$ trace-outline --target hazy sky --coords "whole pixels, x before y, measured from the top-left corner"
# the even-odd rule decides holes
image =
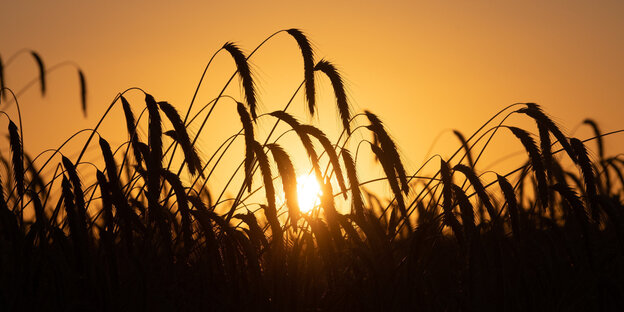
[[[312,2],[268,1],[178,1],[175,5],[170,1],[4,1],[0,7],[0,55],[4,61],[17,51],[26,48],[38,51],[48,66],[67,60],[73,61],[84,70],[89,86],[89,117],[84,119],[80,111],[77,76],[70,66],[49,75],[49,95],[42,101],[35,87],[20,99],[25,127],[26,148],[33,152],[57,146],[76,130],[93,126],[117,93],[131,86],[142,87],[160,100],[166,100],[185,111],[203,68],[213,52],[227,41],[235,41],[248,52],[275,30],[294,27],[303,29],[314,43],[318,59],[325,57],[335,63],[343,73],[355,111],[370,109],[382,118],[398,142],[411,168],[418,166],[436,136],[446,129],[437,146],[447,154],[449,145],[458,143],[448,129],[458,129],[468,135],[502,107],[515,102],[538,102],[568,130],[572,130],[586,117],[595,118],[605,131],[622,129],[624,86],[624,1],[386,1],[316,1]],[[303,78],[301,57],[293,39],[282,34],[270,42],[253,57],[263,112],[281,109]],[[233,72],[234,66],[228,55],[222,54],[208,73],[207,85],[201,89],[198,102],[205,103],[211,99]],[[5,70],[9,87],[17,89],[38,74],[33,61],[25,54],[13,61]],[[320,78],[320,122],[334,139],[338,123],[328,81]],[[211,134],[224,139],[241,128],[234,108],[230,102],[217,111]],[[123,142],[126,134],[113,135],[121,123],[112,122],[105,125],[112,141]],[[293,111],[304,121],[302,97],[297,97],[298,108]],[[614,142],[623,143],[621,138],[608,140],[612,153],[620,152]],[[129,96],[138,111],[142,98],[135,93]],[[584,138],[591,134],[582,127],[576,134]],[[522,117],[513,117],[509,124],[523,124]],[[241,97],[239,91],[232,87],[228,94]],[[517,143],[507,152],[523,148]],[[115,118],[122,116],[120,108],[114,112]],[[499,141],[506,141],[511,136],[504,134]],[[201,139],[210,144],[213,136]]]

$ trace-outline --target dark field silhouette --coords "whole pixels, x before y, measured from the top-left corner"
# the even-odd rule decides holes
[[[352,113],[339,70],[328,60],[317,61],[307,37],[295,28],[274,33],[247,56],[236,44],[226,43],[217,53],[228,53],[233,59],[237,70],[227,84],[239,79],[244,97],[240,100],[225,94],[226,85],[212,102],[200,109],[194,106],[197,90],[184,117],[172,105],[137,87],[119,93],[79,151],[57,150],[32,157],[22,148],[21,117],[4,114],[8,122],[8,146],[0,155],[0,310],[125,311],[281,310],[294,311],[337,310],[508,311],[551,311],[624,310],[624,205],[621,198],[624,187],[624,158],[605,154],[602,137],[620,132],[601,133],[595,121],[585,120],[596,136],[584,141],[568,137],[537,103],[518,103],[507,106],[468,137],[456,131],[460,144],[452,157],[433,156],[416,172],[408,172],[386,125],[373,112]],[[329,138],[319,127],[302,123],[287,111],[292,102],[276,112],[259,112],[257,94],[249,56],[279,34],[296,40],[303,58],[303,81],[294,94],[303,93],[309,114],[317,112],[315,74],[328,76],[335,98],[337,110],[343,130],[338,138]],[[235,102],[242,129],[209,155],[199,155],[196,144],[216,105]],[[505,133],[526,151],[526,165],[497,173],[482,171],[478,164],[490,141]],[[303,210],[295,163],[290,158],[291,149],[304,149],[311,166],[311,175],[321,189],[320,200],[311,211]],[[393,193],[392,198],[382,198],[368,191],[357,173],[370,166],[357,164],[358,154],[372,153],[385,176],[380,177]],[[213,169],[223,163],[222,156],[235,140],[245,141],[230,180],[225,186],[209,182]],[[113,146],[96,131],[109,113],[124,114],[127,137],[121,146]],[[301,144],[287,147],[279,144],[278,124],[289,127]],[[513,114],[534,122],[537,134],[505,122]],[[21,104],[10,89],[3,87],[1,108]],[[104,166],[83,166],[86,151],[96,151]],[[44,93],[46,70],[38,53],[31,53],[41,73],[37,81]],[[233,198],[217,197],[207,189],[223,191],[233,183],[239,183]],[[83,112],[87,112],[85,76],[79,71]],[[144,102],[132,103],[126,99],[127,92],[144,94]],[[268,122],[270,133],[262,138],[257,132],[259,121]],[[147,119],[146,138],[137,131],[142,118]],[[588,144],[599,147],[596,160],[588,155]],[[195,134],[187,130],[192,121],[200,125]],[[430,175],[422,171],[427,164],[437,169]],[[44,168],[55,168],[53,175],[42,175]]]

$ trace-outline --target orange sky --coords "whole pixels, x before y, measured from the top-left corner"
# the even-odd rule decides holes
[[[445,130],[435,150],[447,154],[458,142],[448,129],[458,129],[468,135],[502,107],[515,102],[538,102],[568,130],[573,130],[586,117],[595,118],[604,131],[623,129],[621,101],[624,97],[624,2],[618,1],[396,1],[383,4],[379,1],[316,1],[305,4],[288,1],[256,2],[226,1],[216,4],[209,1],[147,1],[128,4],[124,1],[7,1],[0,6],[0,54],[3,60],[24,47],[40,52],[47,66],[71,59],[84,70],[89,86],[89,117],[84,119],[80,111],[77,76],[70,67],[62,69],[49,76],[49,95],[42,100],[35,87],[21,98],[26,149],[32,152],[55,147],[77,130],[93,126],[117,92],[132,86],[142,87],[158,99],[170,101],[183,112],[193,93],[197,81],[210,55],[226,41],[236,41],[248,52],[275,30],[294,27],[303,29],[314,43],[318,59],[325,57],[334,62],[344,75],[355,111],[370,109],[382,118],[400,146],[409,168],[418,167],[437,134]],[[303,77],[301,57],[293,39],[281,34],[253,57],[263,112],[281,109]],[[202,138],[206,151],[211,151],[210,143],[229,136],[240,128],[234,106],[227,104],[216,110],[210,136]],[[211,99],[233,72],[234,64],[224,53],[208,73],[207,85],[201,89],[198,104]],[[5,69],[8,86],[17,89],[38,74],[33,61],[23,54]],[[338,123],[328,81],[320,79],[320,124],[334,139]],[[115,136],[118,120],[113,119],[103,128],[112,142],[125,141],[124,134]],[[623,141],[621,137],[606,139],[610,153],[619,153]],[[497,148],[492,160],[509,152],[523,149],[519,143],[509,149]],[[300,96],[293,112],[306,122]],[[583,139],[591,134],[584,127],[574,133]],[[139,108],[142,97],[128,96]],[[515,117],[509,123],[522,124],[522,118]],[[235,97],[241,94],[233,87],[229,93]],[[500,140],[504,144],[511,136],[504,134]],[[118,118],[122,116],[120,108],[113,114]]]

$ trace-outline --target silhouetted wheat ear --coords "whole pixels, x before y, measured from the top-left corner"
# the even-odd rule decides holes
[[[334,148],[330,141],[323,132],[319,129],[311,125],[301,125],[302,130],[316,138],[320,142],[328,156],[334,170],[337,181],[345,199],[347,198],[346,189],[344,178],[340,165],[338,157]]]
[[[355,215],[362,220],[365,218],[363,212],[364,206],[362,196],[359,186],[360,185],[355,164],[350,152],[346,149],[341,149],[342,156],[347,176],[349,180],[350,188],[352,196],[352,210]]]
[[[100,137],[99,143],[105,163],[108,179],[112,185],[118,185],[119,182],[117,175],[117,165],[113,155],[109,144],[104,138]]]
[[[7,99],[7,95],[4,89],[5,88],[4,71],[4,66],[1,57],[0,58],[0,103],[2,99],[6,100]]]
[[[150,152],[150,156],[151,166],[156,167],[159,169],[161,165],[162,151],[162,131],[161,118],[159,113],[158,106],[152,95],[146,94],[145,96],[145,100],[148,111],[149,116],[148,137],[148,141]]]
[[[527,152],[537,181],[539,197],[544,208],[548,206],[548,183],[546,177],[546,170],[538,147],[535,141],[528,132],[516,127],[508,127],[515,136],[520,140]]]
[[[597,189],[593,167],[584,144],[576,138],[570,139],[571,146],[575,153],[577,158],[577,163],[580,168],[582,173],[589,206],[594,221],[598,222],[599,217]]]
[[[254,152],[258,161],[264,185],[267,202],[267,206],[264,210],[265,215],[272,229],[274,235],[281,235],[281,228],[277,216],[275,201],[275,191],[272,179],[272,175],[270,165],[268,158],[264,152],[262,145],[256,141],[254,141]]]
[[[460,141],[465,152],[466,157],[470,168],[474,168],[474,163],[470,147],[468,143],[462,133],[457,130],[453,130],[453,132],[457,137]]]
[[[87,114],[87,91],[86,80],[82,70],[78,69],[79,80],[80,86],[80,90],[81,106],[83,113],[86,118]]]
[[[492,204],[488,194],[487,193],[484,186],[472,168],[461,164],[457,164],[452,170],[458,171],[464,174],[467,178],[470,183],[488,212],[488,214],[493,222],[498,222],[498,214],[496,210]]]
[[[611,189],[611,184],[610,173],[608,169],[608,166],[605,160],[604,143],[602,137],[602,133],[599,127],[596,122],[591,119],[585,119],[583,123],[589,125],[593,130],[596,140],[598,151],[599,160],[600,160],[599,164],[602,170],[601,174],[604,174],[604,182],[605,192],[609,192]],[[596,177],[600,180],[600,174]],[[600,186],[601,184],[597,182],[597,186]]]
[[[475,232],[476,228],[474,218],[474,211],[473,207],[468,198],[462,189],[453,183],[452,188],[456,201],[459,206],[462,218],[462,222],[464,227],[464,232],[469,239]]]
[[[126,124],[127,129],[136,163],[139,165],[143,159],[140,150],[138,146],[139,141],[139,135],[136,129],[135,122],[135,118],[129,103],[123,96],[120,96],[120,100],[121,100],[125,118]]]
[[[77,227],[77,223],[76,210],[74,204],[74,200],[73,195],[71,189],[71,185],[69,181],[65,175],[62,176],[62,193],[67,219],[70,229],[70,235],[78,235],[79,231]]]
[[[371,149],[378,158],[379,159],[389,184],[397,202],[399,208],[406,222],[409,222],[407,217],[407,213],[404,201],[394,169],[391,158],[387,154],[384,150],[372,144],[370,145]]]
[[[409,192],[409,187],[406,176],[405,170],[403,166],[402,162],[398,153],[398,149],[395,144],[386,131],[380,119],[374,114],[368,111],[364,111],[371,124],[369,128],[376,136],[378,139],[382,149],[388,155],[389,159],[391,159],[393,167],[395,168],[398,176],[401,182],[403,192],[407,195]]]
[[[253,119],[255,121],[257,117],[256,110],[256,96],[255,85],[251,71],[245,55],[243,53],[238,46],[231,42],[228,42],[222,47],[231,54],[235,62],[237,69],[243,88],[245,96],[246,101]]]
[[[441,163],[440,168],[441,178],[443,186],[442,192],[443,206],[443,220],[444,224],[450,227],[454,234],[460,245],[464,246],[464,236],[462,232],[461,225],[455,217],[453,210],[453,184],[451,172],[449,166],[446,161],[441,159]]]
[[[285,195],[286,205],[288,208],[290,218],[293,229],[297,229],[297,223],[300,216],[300,210],[298,202],[297,185],[297,180],[294,167],[289,156],[282,147],[276,144],[268,144],[267,146],[271,152],[276,163],[282,181],[283,189]]]
[[[188,201],[185,189],[182,184],[178,176],[171,172],[165,169],[161,171],[163,177],[171,186],[176,194],[178,210],[181,216],[181,224],[182,234],[184,242],[184,247],[187,254],[189,253],[193,244],[192,231],[191,225],[190,210],[188,206]]]
[[[42,95],[45,95],[46,89],[46,74],[45,67],[42,59],[39,55],[39,54],[34,51],[31,51],[31,54],[37,64],[38,69],[39,73],[40,86]]]
[[[19,131],[17,127],[13,121],[9,120],[8,130],[9,134],[10,147],[12,158],[12,169],[14,177],[15,182],[17,187],[17,191],[20,197],[24,195],[25,190],[24,181],[23,151],[20,138]]]
[[[87,227],[87,222],[88,220],[84,198],[84,194],[82,189],[82,185],[74,164],[67,158],[63,155],[62,160],[63,164],[69,177],[69,179],[73,187],[73,192],[77,210],[78,221],[81,227]]]
[[[148,138],[149,147],[150,151],[147,163],[147,183],[148,203],[150,215],[155,217],[161,229],[161,235],[165,235],[164,239],[168,240],[170,234],[164,219],[160,211],[162,210],[159,204],[158,200],[160,196],[160,181],[162,165],[162,129],[160,116],[157,103],[151,95],[145,94],[145,100],[149,115]]]
[[[515,194],[514,189],[505,177],[501,176],[497,174],[498,183],[503,193],[507,207],[508,213],[510,218],[513,234],[518,240],[521,236],[520,230],[519,211]]]
[[[308,108],[311,115],[313,115],[315,110],[315,94],[314,71],[314,52],[307,37],[305,35],[301,30],[292,28],[287,30],[288,34],[295,38],[300,49],[302,54],[304,65],[304,73],[306,96],[306,100],[308,104]]]
[[[323,181],[322,175],[318,161],[318,157],[315,151],[311,140],[307,133],[303,130],[300,123],[291,115],[283,111],[275,111],[269,114],[287,123],[296,133],[303,145],[314,169],[316,178],[320,186]]]
[[[604,151],[604,143],[602,138],[602,134],[596,122],[591,119],[585,119],[582,123],[589,125],[592,129],[596,138],[597,145],[598,149],[598,153],[601,160],[603,160],[605,156]]]
[[[526,103],[527,108],[523,108],[517,111],[523,113],[534,119],[538,125],[541,124],[551,132],[557,139],[568,155],[572,160],[576,162],[574,155],[567,138],[556,125],[542,110],[540,106],[534,103]]]
[[[177,142],[181,145],[189,171],[194,176],[197,172],[202,177],[204,177],[202,170],[202,163],[195,148],[192,144],[188,134],[186,128],[177,111],[172,105],[164,101],[158,102],[160,108],[167,117],[173,126],[176,134]]]
[[[351,117],[349,104],[348,103],[343,81],[341,76],[338,71],[333,64],[325,60],[321,60],[316,64],[315,69],[322,72],[329,78],[333,88],[336,99],[337,108],[344,128],[348,135],[351,133],[350,126],[349,122]]]
[[[548,129],[545,125],[541,123],[537,123],[540,141],[540,148],[542,157],[544,161],[544,165],[548,172],[549,176],[553,174],[554,166],[553,162],[554,162],[553,156],[551,150],[551,142],[549,133]]]
[[[237,110],[240,117],[241,122],[243,126],[245,143],[245,160],[244,164],[245,172],[245,178],[244,182],[247,187],[249,193],[251,192],[252,182],[252,175],[254,160],[254,151],[253,147],[255,139],[254,132],[253,124],[250,116],[243,104],[237,101]]]

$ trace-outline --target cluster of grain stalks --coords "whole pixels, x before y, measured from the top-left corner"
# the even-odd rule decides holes
[[[181,310],[395,310],[402,309],[439,310],[567,310],[624,307],[624,208],[622,200],[624,161],[621,156],[608,157],[603,150],[600,130],[594,122],[586,121],[594,130],[599,148],[598,159],[591,161],[584,141],[567,137],[540,107],[532,103],[513,104],[500,111],[467,139],[457,131],[462,144],[450,158],[435,156],[414,172],[404,166],[398,149],[379,117],[369,111],[352,115],[340,73],[326,60],[315,61],[315,56],[307,37],[295,28],[274,33],[257,48],[281,33],[295,39],[303,57],[303,88],[309,114],[316,112],[315,74],[327,75],[334,91],[336,108],[344,130],[334,143],[320,128],[300,122],[286,110],[258,114],[256,88],[248,58],[235,44],[227,43],[216,53],[226,52],[235,60],[236,74],[242,85],[242,100],[224,94],[227,84],[211,103],[191,116],[196,92],[183,119],[174,106],[134,87],[117,95],[73,160],[62,147],[32,158],[24,151],[21,131],[8,114],[8,151],[2,150],[0,179],[0,306],[9,311],[36,309],[126,311]],[[196,143],[217,104],[234,99],[242,128],[211,155],[199,155]],[[489,142],[508,131],[527,152],[527,164],[510,172],[485,174],[478,169],[478,163]],[[312,174],[322,189],[319,202],[310,213],[299,208],[296,168],[287,150],[277,140],[287,133],[295,134],[310,161]],[[127,125],[127,142],[115,148],[97,132],[101,123],[119,104]],[[214,185],[209,178],[235,140],[245,141],[237,159],[241,162],[226,185]],[[358,155],[371,150],[385,176],[369,181],[358,180]],[[537,138],[528,131],[504,123],[513,113],[536,122]],[[379,179],[386,182],[393,196],[385,200],[367,191],[363,186]],[[235,197],[214,199],[207,187],[224,189],[240,180]],[[99,151],[103,165],[83,166],[86,150]],[[147,138],[141,138],[138,128],[145,112],[148,119]],[[274,125],[268,135],[261,137],[257,132],[260,121]],[[144,103],[130,103],[126,97],[129,92],[144,94]],[[33,53],[40,64],[42,92],[46,73],[39,56]],[[202,121],[195,135],[189,132],[190,123]],[[53,174],[42,176],[44,168],[54,167]],[[278,124],[288,127],[278,136]],[[7,96],[2,101],[19,105]],[[12,93],[3,86],[2,96]],[[423,170],[434,167],[431,176]],[[356,141],[361,136],[374,139]]]

